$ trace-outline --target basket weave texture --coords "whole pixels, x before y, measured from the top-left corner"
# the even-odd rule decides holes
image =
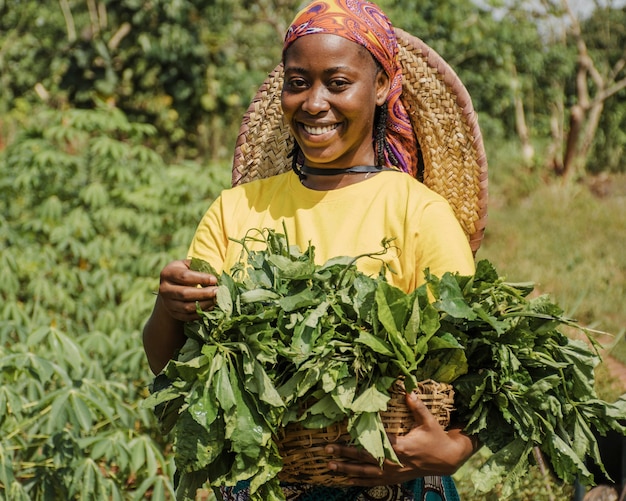
[[[346,426],[346,420],[321,429],[307,429],[298,423],[291,423],[282,429],[278,439],[279,451],[283,460],[283,467],[278,476],[281,481],[291,483],[304,483],[338,487],[349,485],[347,477],[332,473],[328,468],[328,460],[341,461],[341,458],[333,457],[324,452],[325,446],[332,443],[351,443],[351,438]],[[447,428],[450,422],[450,414],[453,410],[454,392],[452,385],[429,380],[418,383],[417,394],[442,427]],[[403,435],[409,432],[415,425],[412,414],[406,404],[404,387],[401,381],[397,381],[391,389],[387,410],[379,412],[387,434]]]

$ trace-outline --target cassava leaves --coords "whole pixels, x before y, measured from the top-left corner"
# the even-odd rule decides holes
[[[176,464],[181,476],[179,496],[183,500],[206,480],[214,488],[249,481],[252,500],[285,499],[277,479],[281,463],[275,438],[280,428],[296,420],[308,427],[321,427],[346,419],[353,443],[366,449],[380,461],[397,460],[377,413],[386,406],[392,381],[402,376],[409,392],[424,378],[455,383],[457,420],[466,424],[466,432],[477,436],[494,454],[480,471],[477,487],[486,491],[503,480],[506,492],[511,492],[530,461],[533,449],[539,447],[561,479],[592,481],[584,463],[587,458],[600,461],[590,422],[603,434],[610,429],[625,431],[614,417],[626,415],[626,399],[610,405],[594,395],[593,373],[599,357],[587,344],[569,339],[557,329],[563,325],[575,325],[545,296],[529,300],[530,284],[507,284],[487,261],[480,261],[473,277],[446,274],[437,278],[425,270],[426,284],[408,295],[385,281],[384,275],[369,277],[357,271],[354,258],[340,256],[322,265],[315,264],[313,246],[303,252],[288,243],[287,236],[266,229],[241,240],[248,256],[228,274],[222,272],[216,309],[201,313],[201,320],[186,325],[188,343],[164,371],[171,384],[157,387],[146,404],[155,407],[166,430],[173,427],[176,450]],[[193,259],[191,268],[212,271],[209,264]],[[249,250],[249,241],[265,241],[264,250]]]

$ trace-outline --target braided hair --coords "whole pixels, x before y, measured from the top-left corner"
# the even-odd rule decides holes
[[[377,106],[375,115],[374,134],[374,147],[376,155],[376,165],[380,167],[385,166],[386,162],[385,156],[385,152],[387,152],[390,163],[395,167],[399,167],[400,163],[395,154],[390,147],[387,141],[386,135],[388,112],[387,103],[385,103],[381,106]]]

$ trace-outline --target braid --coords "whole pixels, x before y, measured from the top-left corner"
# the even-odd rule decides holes
[[[301,155],[301,150],[298,143],[294,139],[294,144],[292,149],[290,153],[288,154],[287,158],[292,158],[292,162],[291,167],[292,169],[299,177],[302,180],[305,176],[299,167],[298,160]]]
[[[385,150],[387,153],[391,164],[396,167],[400,166],[400,163],[390,145],[385,140]]]
[[[384,106],[377,106],[375,120],[375,128],[374,137],[376,157],[376,166],[384,166],[386,162],[384,153],[386,141],[385,139],[386,129],[386,125],[388,113],[387,107],[383,105]]]
[[[388,112],[387,103],[377,107],[375,119],[375,126],[374,139],[376,156],[377,166],[385,166],[386,162],[387,162],[385,153],[386,153],[390,163],[396,167],[400,164],[395,154],[389,145],[386,139],[387,123]]]

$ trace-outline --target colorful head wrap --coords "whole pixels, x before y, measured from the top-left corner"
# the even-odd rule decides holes
[[[366,0],[316,0],[299,12],[289,28],[285,37],[283,52],[298,38],[312,34],[332,34],[340,36],[365,47],[382,66],[390,80],[390,90],[387,100],[388,114],[386,128],[386,140],[394,155],[400,163],[399,168],[415,176],[417,167],[417,143],[408,114],[400,98],[402,90],[402,69],[398,60],[398,47],[395,32],[388,18],[378,6]],[[388,165],[391,165],[388,152],[384,152]]]

